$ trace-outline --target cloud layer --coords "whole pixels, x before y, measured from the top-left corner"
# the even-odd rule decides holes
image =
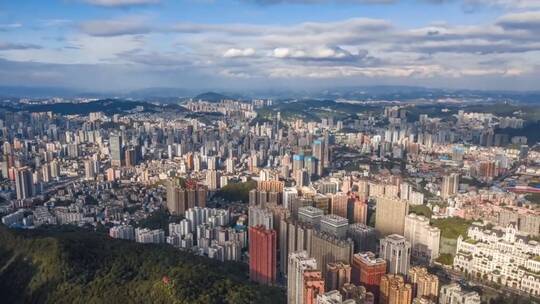
[[[407,27],[389,19],[360,17],[317,22],[309,21],[286,24],[271,23],[191,22],[178,19],[165,21],[152,14],[123,13],[113,17],[94,18],[78,21],[62,20],[62,26],[68,29],[62,37],[55,38],[55,44],[45,45],[23,40],[0,40],[0,82],[15,83],[23,71],[37,82],[108,87],[118,86],[131,87],[159,85],[181,86],[213,83],[217,86],[253,85],[266,86],[321,84],[334,85],[376,83],[392,83],[422,85],[480,87],[534,88],[540,69],[540,9],[540,1],[480,0],[462,0],[461,4],[488,7],[497,6],[501,11],[498,17],[477,25],[439,22]],[[261,5],[344,3],[359,5],[399,2],[390,0],[238,0]],[[84,3],[105,7],[119,7],[161,4],[165,1],[149,0],[85,0]],[[13,33],[24,27],[21,23],[0,24],[0,31]],[[88,83],[73,81],[82,79],[82,75],[87,75]],[[437,4],[445,1],[417,0]],[[51,23],[44,19],[43,24]]]
[[[161,1],[159,0],[85,0],[83,1],[87,3],[93,5],[105,7],[126,7],[133,6],[148,5],[157,4]]]

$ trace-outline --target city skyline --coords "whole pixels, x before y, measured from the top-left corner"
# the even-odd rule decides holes
[[[233,1],[101,0],[74,0],[70,1],[50,1],[45,5],[39,1],[7,2],[0,5],[0,84],[6,86],[64,87],[95,92],[106,92],[158,87],[208,89],[267,89],[278,88],[313,89],[322,86],[399,85],[475,89],[535,90],[540,71],[540,45],[536,42],[540,25],[540,1],[488,1],[482,0],[426,1],[368,0],[364,1],[286,0]]]

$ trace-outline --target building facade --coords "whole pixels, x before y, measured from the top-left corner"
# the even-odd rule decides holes
[[[407,275],[409,268],[410,264],[411,248],[410,243],[402,235],[392,234],[380,240],[380,258],[387,260],[388,269],[389,274],[396,274]]]
[[[256,282],[269,285],[275,283],[277,275],[277,235],[276,231],[272,229],[268,229],[261,225],[249,227],[249,254],[250,258],[249,263],[250,275],[250,279]]]

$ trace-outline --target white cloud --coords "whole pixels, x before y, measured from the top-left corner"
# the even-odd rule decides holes
[[[86,3],[98,6],[109,7],[122,7],[131,6],[148,5],[157,4],[161,1],[159,0],[84,0]]]
[[[359,4],[357,5],[364,4],[389,4],[394,3],[399,1],[397,0],[245,0],[243,1],[261,5],[291,4],[303,4],[307,5],[312,4],[323,4],[327,3],[336,4]]]
[[[95,20],[84,22],[78,26],[83,33],[93,36],[99,36],[104,37],[128,35],[143,34],[151,32],[153,29],[144,18],[134,17],[130,18],[113,20]]]
[[[20,23],[11,23],[7,24],[0,24],[0,31],[11,30],[17,29],[22,27],[23,25]]]
[[[516,13],[510,14],[503,16],[498,20],[498,24],[504,28],[509,29],[523,30],[540,31],[540,11],[532,11],[530,12]]]
[[[467,7],[490,6],[496,6],[505,8],[510,9],[533,9],[540,8],[540,0],[464,0],[464,5]]]
[[[251,48],[240,49],[236,48],[229,48],[223,55],[223,57],[228,58],[246,57],[250,57],[255,55],[255,49]]]
[[[306,53],[300,50],[295,50],[288,48],[281,47],[279,48],[275,48],[272,53],[273,56],[277,58],[295,58],[304,57]]]
[[[462,77],[531,77],[540,73],[540,44],[537,30],[540,17],[537,12],[513,12],[486,24],[463,25],[438,22],[419,27],[405,28],[382,19],[357,18],[326,22],[306,22],[284,25],[269,24],[211,23],[179,23],[169,24],[155,21],[152,15],[124,17],[120,19],[92,20],[76,25],[79,32],[67,34],[64,40],[67,45],[63,47],[38,49],[23,41],[0,44],[3,59],[19,61],[36,61],[59,64],[104,65],[123,64],[154,72],[207,75],[229,79],[233,82],[238,79],[263,81],[269,79],[287,82],[288,78],[342,81],[359,78],[399,80],[429,79],[444,85],[446,79],[458,79]]]

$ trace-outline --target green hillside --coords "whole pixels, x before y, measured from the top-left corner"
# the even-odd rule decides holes
[[[120,240],[110,240],[107,236],[74,228],[53,229],[30,231],[16,231],[0,226],[0,294],[4,303],[183,303],[284,303],[284,295],[282,290],[253,284],[248,281],[246,265],[234,263],[222,263],[180,251],[165,245],[146,245]]]

